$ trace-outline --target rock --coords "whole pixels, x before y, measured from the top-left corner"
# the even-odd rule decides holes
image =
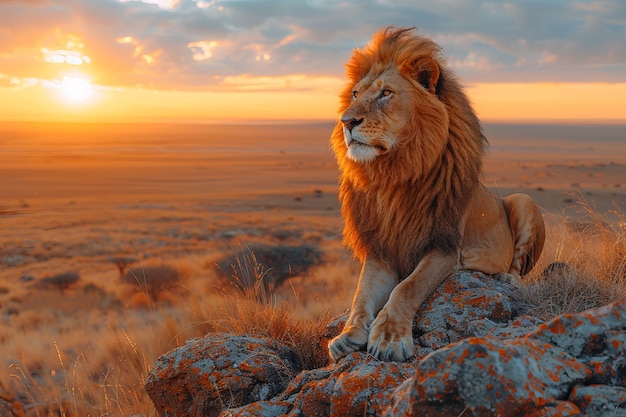
[[[581,410],[574,404],[568,401],[554,401],[553,403],[547,404],[545,406],[537,408],[533,411],[524,414],[524,417],[564,417],[568,416],[577,417],[582,417]]]
[[[588,386],[579,386],[575,387],[570,396],[571,401],[577,404],[580,408],[584,409],[587,417],[600,417],[605,416],[626,417],[626,389],[623,387],[617,387],[602,385],[592,385]]]
[[[623,332],[626,328],[626,305],[621,303],[615,303],[604,307],[577,314],[564,314],[541,326],[528,336],[554,345],[575,356],[583,354],[590,355],[603,352],[607,349],[613,354],[624,351],[624,338],[613,338],[613,343],[607,344],[607,337],[616,336],[616,332]]]
[[[413,326],[414,340],[418,353],[418,357],[436,350],[467,337],[478,336],[484,336],[499,329],[503,329],[509,326],[512,320],[529,307],[516,300],[514,287],[509,284],[496,280],[474,271],[460,271],[440,285],[419,309]]]
[[[468,324],[478,320],[488,319],[494,323],[508,323],[517,308],[511,298],[513,287],[479,273],[468,271],[461,271],[442,283],[420,308],[416,322],[418,331],[424,333],[443,328],[452,330],[461,336],[467,335]]]
[[[566,352],[580,358],[588,367],[594,371],[592,382],[613,385],[626,385],[626,303],[614,303],[603,307],[576,314],[564,314],[539,327],[527,336],[554,345]]]
[[[414,365],[409,363],[381,362],[364,352],[354,352],[342,360],[340,364],[303,372],[291,382],[285,391],[276,398],[275,404],[289,404],[288,409],[269,408],[264,404],[259,407],[258,403],[250,404],[241,408],[225,412],[222,416],[242,417],[255,415],[272,416],[348,416],[381,415],[387,406],[395,388],[414,373]]]
[[[469,338],[437,351],[423,359],[418,365],[415,374],[399,391],[395,397],[389,415],[393,416],[414,415],[438,415],[441,403],[450,407],[458,403],[456,409],[467,409],[477,416],[499,415],[504,416],[519,416],[566,397],[571,387],[586,380],[592,372],[576,359],[551,345],[527,338],[507,340],[484,338]]]
[[[257,417],[261,416],[268,417],[275,416],[277,417],[287,415],[288,411],[293,408],[291,404],[287,402],[275,401],[258,401],[238,409],[226,410],[220,415],[224,417],[234,416],[243,417]]]
[[[422,358],[427,354],[467,337],[482,336],[497,332],[524,334],[533,329],[542,321],[530,317],[518,319],[523,321],[510,322],[530,307],[515,298],[515,289],[509,284],[497,280],[475,271],[460,271],[441,284],[419,309],[413,324],[413,336],[416,349],[416,360]],[[348,315],[346,314],[330,322],[327,336],[329,341],[341,332]]]
[[[245,404],[271,399],[286,388],[288,383],[302,370],[302,366],[296,354],[285,346],[271,339],[223,334],[210,334],[201,339],[188,340],[185,345],[161,357],[147,377],[146,390],[161,416],[216,416],[225,408],[237,407]]]
[[[528,307],[517,301],[513,287],[477,272],[461,271],[445,282],[421,307],[413,323],[414,339],[417,354],[405,363],[380,362],[365,352],[353,352],[337,363],[321,368],[299,372],[300,365],[295,355],[280,343],[268,339],[216,334],[192,342],[162,357],[150,374],[146,388],[161,416],[199,415],[244,417],[253,416],[443,416],[519,416],[534,417],[623,415],[626,385],[626,304],[618,303],[576,314],[565,314],[545,323],[538,319],[524,315]],[[347,315],[343,315],[330,322],[325,337],[328,341],[342,330]]]
[[[544,323],[543,321],[537,318],[526,316],[519,316],[506,327],[496,327],[487,334],[488,336],[503,339],[519,338],[535,330],[539,325]]]

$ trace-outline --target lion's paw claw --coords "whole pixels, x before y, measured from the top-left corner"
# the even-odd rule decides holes
[[[403,362],[413,356],[414,350],[414,345],[412,335],[411,323],[404,323],[389,319],[390,315],[386,312],[382,311],[375,321],[368,340],[368,352],[378,359],[384,361],[392,361]]]
[[[386,340],[370,341],[368,344],[368,353],[369,353],[381,361],[390,361],[403,362],[413,356],[414,352],[414,347],[412,337],[404,337],[398,340],[392,337],[390,341]]]
[[[364,349],[367,344],[368,334],[366,330],[358,327],[351,327],[345,330],[339,335],[329,342],[329,353],[332,359],[336,362],[350,353]]]

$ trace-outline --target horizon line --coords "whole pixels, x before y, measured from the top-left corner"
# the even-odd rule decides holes
[[[336,124],[337,119],[303,119],[291,118],[279,119],[250,119],[222,118],[210,119],[172,119],[168,120],[158,119],[128,119],[124,120],[104,119],[79,120],[65,119],[56,120],[48,119],[12,118],[8,119],[0,118],[0,122],[5,123],[22,124],[26,123],[43,124],[87,124],[148,125],[277,125]],[[505,125],[626,125],[626,118],[621,119],[506,119],[479,118],[481,124],[496,125],[500,124]]]

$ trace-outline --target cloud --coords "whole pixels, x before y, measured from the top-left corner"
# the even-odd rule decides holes
[[[353,48],[365,46],[375,30],[385,25],[416,26],[420,33],[433,38],[443,47],[448,62],[465,82],[626,82],[626,2],[618,0],[596,1],[553,0],[549,2],[532,0],[501,1],[445,0],[435,2],[400,0],[155,0],[133,1],[105,0],[46,0],[18,1],[0,0],[0,67],[6,79],[21,78],[60,79],[69,61],[88,57],[90,61],[82,63],[94,83],[110,86],[140,86],[163,89],[213,90],[217,89],[292,88],[294,83],[276,81],[281,77],[291,81],[301,76],[317,80],[343,77],[343,65]],[[63,51],[65,62],[56,64],[43,51]]]

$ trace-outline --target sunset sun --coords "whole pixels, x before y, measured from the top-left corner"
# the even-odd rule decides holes
[[[63,80],[60,86],[61,92],[65,99],[70,102],[83,102],[89,99],[93,96],[93,89],[91,83],[87,79],[74,76],[68,76],[63,78]]]

